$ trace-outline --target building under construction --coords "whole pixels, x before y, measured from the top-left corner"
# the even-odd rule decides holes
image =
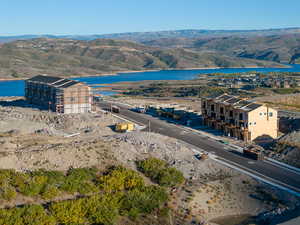
[[[68,79],[57,77],[39,75],[25,81],[25,98],[29,103],[38,105],[43,106],[48,109],[58,113],[62,113],[66,114],[73,113],[81,113],[90,112],[92,109],[92,93],[91,88],[84,83]]]

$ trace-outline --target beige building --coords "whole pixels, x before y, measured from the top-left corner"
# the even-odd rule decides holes
[[[201,107],[203,119],[204,124],[213,128],[224,131],[225,135],[238,138],[247,142],[252,141],[259,137],[267,135],[275,139],[277,136],[278,128],[277,111],[264,105],[255,103],[242,98],[240,98],[226,94],[223,94],[216,97],[210,97],[202,98]]]
[[[71,113],[81,113],[90,112],[92,109],[92,93],[91,88],[84,83],[68,79],[57,77],[39,75],[25,81],[25,97],[28,102],[34,104],[42,106],[46,108],[55,112],[68,114]]]

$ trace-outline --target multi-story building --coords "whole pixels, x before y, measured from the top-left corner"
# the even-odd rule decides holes
[[[246,142],[252,141],[259,137],[267,135],[275,139],[277,136],[278,129],[277,112],[276,110],[264,105],[255,103],[242,98],[240,98],[226,94],[223,94],[216,97],[210,97],[202,98],[201,107],[203,119],[204,124],[211,127],[215,129],[222,130],[226,135],[240,139]]]
[[[69,113],[83,113],[88,112],[92,110],[92,92],[90,87],[81,82],[76,81],[68,79],[57,77],[39,75],[25,81],[25,98],[29,103],[39,105],[49,109],[55,112],[68,114]]]

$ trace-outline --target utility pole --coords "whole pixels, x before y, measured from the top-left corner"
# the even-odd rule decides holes
[[[148,122],[148,131],[151,132],[151,123],[149,119]]]

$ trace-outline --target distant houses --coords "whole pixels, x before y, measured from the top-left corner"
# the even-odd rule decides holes
[[[266,77],[262,77],[259,75],[251,74],[249,75],[244,75],[228,78],[224,77],[211,79],[209,83],[210,86],[217,86],[231,88],[243,89],[247,90],[257,88],[255,87],[274,88],[291,88],[295,87],[300,86],[300,82],[298,82],[295,78],[287,77],[270,76]]]

